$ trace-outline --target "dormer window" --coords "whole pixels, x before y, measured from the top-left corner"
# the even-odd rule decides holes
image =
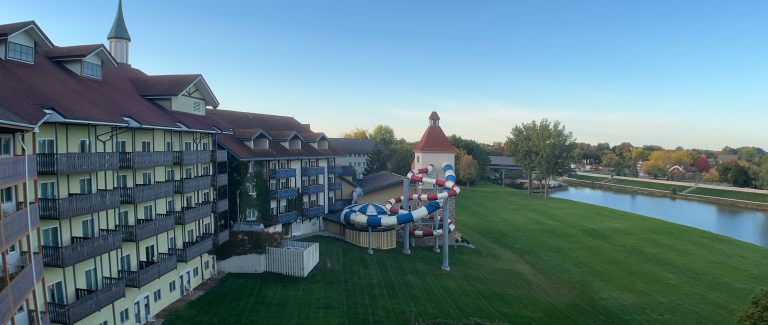
[[[34,48],[31,46],[23,45],[18,43],[12,42],[8,42],[8,58],[13,59],[20,61],[30,63],[34,63]]]
[[[291,139],[289,143],[289,149],[301,149],[301,140],[299,139]]]
[[[102,67],[101,65],[86,61],[83,61],[82,71],[82,75],[94,78],[101,79],[102,77]]]

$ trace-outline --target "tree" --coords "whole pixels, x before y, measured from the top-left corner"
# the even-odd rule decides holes
[[[666,178],[667,174],[667,170],[660,162],[651,160],[643,164],[641,168],[642,172],[656,179],[661,178]]]
[[[725,182],[737,187],[751,187],[753,184],[753,179],[748,168],[737,161],[730,161],[723,164],[718,167],[718,172],[720,176],[720,181]]]
[[[761,289],[758,293],[753,296],[749,304],[742,312],[738,319],[738,324],[742,325],[763,324],[768,324],[768,289]]]
[[[394,130],[388,125],[380,124],[375,127],[369,136],[369,138],[374,139],[377,143],[382,145],[388,148],[390,146],[396,141]]]
[[[601,166],[604,167],[612,167],[616,164],[618,160],[618,157],[615,153],[611,152],[607,152],[601,156]]]
[[[576,146],[571,132],[567,132],[563,126],[557,121],[551,122],[547,119],[543,119],[539,122],[539,126],[534,138],[534,147],[537,153],[536,167],[537,171],[537,178],[541,195],[547,197],[549,193],[549,184],[551,179],[558,176],[563,176],[570,171],[570,164],[573,160],[572,153]]]
[[[352,132],[342,134],[343,139],[344,138],[351,139],[368,139],[368,133],[366,129],[360,128],[358,127],[351,131]]]
[[[471,155],[467,154],[461,154],[457,166],[457,177],[459,181],[464,182],[467,186],[476,180],[479,174],[479,166],[477,162]]]
[[[478,164],[479,170],[478,178],[484,178],[487,171],[487,167],[490,162],[490,158],[486,149],[483,145],[473,140],[468,139],[464,139],[454,134],[449,137],[449,140],[453,146],[471,156],[476,160]]]
[[[526,123],[513,127],[509,134],[512,135],[506,139],[505,147],[509,149],[509,154],[514,157],[523,170],[527,178],[528,184],[528,195],[530,196],[531,192],[533,173],[537,157],[537,152],[534,146],[534,141],[538,128],[538,124],[535,120],[530,123]]]
[[[711,167],[708,159],[704,156],[697,157],[694,163],[695,167],[702,173],[705,173],[709,171]]]
[[[366,164],[363,174],[366,175],[385,170],[387,169],[387,165],[389,160],[388,155],[379,145],[376,145],[371,153],[368,158]]]
[[[706,173],[703,174],[701,180],[703,183],[710,184],[716,184],[720,182],[720,176],[717,169],[710,169],[710,171]]]
[[[759,157],[757,149],[753,147],[743,147],[738,149],[737,154],[740,160],[751,163],[757,163],[759,159]]]

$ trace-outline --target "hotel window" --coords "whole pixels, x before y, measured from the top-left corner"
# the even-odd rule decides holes
[[[173,151],[173,142],[171,141],[166,141],[165,146],[165,150],[168,151]]]
[[[124,140],[118,140],[116,145],[117,152],[127,152],[127,142]]]
[[[48,302],[59,304],[64,304],[64,294],[63,285],[62,281],[58,281],[47,286]]]
[[[129,224],[128,217],[128,211],[126,210],[123,210],[119,211],[116,217],[116,224],[119,225],[127,225]]]
[[[42,229],[42,236],[43,246],[59,247],[59,229],[57,225],[52,227]]]
[[[202,145],[203,150],[210,150],[209,147],[209,142],[205,141],[207,142],[203,142]]]
[[[194,277],[198,277],[199,273],[199,267],[195,267],[193,270],[193,275]]]
[[[175,173],[173,169],[167,169],[166,172],[166,181],[169,181],[174,180],[175,176]]]
[[[95,236],[94,222],[93,218],[88,218],[90,219],[85,219],[81,221],[83,237],[88,238],[94,238]]]
[[[168,246],[169,248],[174,249],[177,247],[176,244],[175,236],[169,236],[168,241]]]
[[[156,303],[161,300],[161,291],[162,290],[158,289],[154,292],[153,296],[155,304]]]
[[[174,280],[169,282],[169,292],[171,292],[171,293],[176,291],[176,281]]]
[[[120,323],[123,324],[128,322],[129,320],[129,312],[127,308],[123,309],[125,310],[120,311]]]
[[[93,184],[92,180],[89,176],[88,178],[83,178],[79,179],[79,184],[80,194],[92,194],[93,192],[92,184]]]
[[[0,156],[11,156],[12,154],[12,139],[10,135],[0,135]]]
[[[154,206],[151,204],[150,204],[143,207],[144,216],[144,220],[145,219],[151,220],[154,219]]]
[[[120,264],[119,266],[121,271],[130,271],[132,270],[131,265],[131,254],[125,254],[127,255],[122,255],[120,258]]]
[[[188,141],[187,141],[185,142],[184,143],[184,150],[187,151],[192,151],[192,142]]]
[[[185,199],[186,207],[193,207],[193,198],[190,194],[190,196],[186,196]]]
[[[207,176],[211,175],[211,170],[210,166],[203,166],[202,169],[202,174],[203,176]]]
[[[210,192],[204,192],[203,195],[203,202],[209,202],[211,201],[211,197]]]
[[[175,206],[175,201],[172,199],[171,199],[167,201],[167,211],[176,211]]]
[[[20,44],[12,42],[8,42],[8,56],[9,58],[25,62],[32,63],[34,62],[34,48],[30,46]]]
[[[127,187],[127,175],[125,174],[120,174],[117,176],[116,187],[120,187],[122,188]]]
[[[142,152],[150,152],[151,150],[151,142],[149,141],[142,141],[141,144]]]
[[[207,271],[210,267],[210,263],[209,261],[205,261],[204,264],[204,270]]]
[[[86,61],[83,61],[82,71],[83,75],[100,79],[102,78],[102,67],[101,65]]]
[[[145,247],[145,253],[146,261],[155,261],[155,255],[156,257],[155,250],[155,245],[153,244]]]
[[[144,172],[143,171],[142,176],[143,185],[148,185],[152,184],[153,181],[153,177],[152,172]]]
[[[190,178],[194,177],[192,175],[192,168],[190,167],[186,168],[185,169],[185,178]]]
[[[39,197],[42,198],[50,198],[48,199],[56,198],[56,186],[55,182],[50,181],[52,182],[41,182],[40,185],[40,193]]]
[[[82,153],[90,153],[91,151],[90,144],[90,140],[85,139],[81,139],[79,143],[79,152]]]
[[[211,223],[205,223],[204,226],[204,233],[208,233],[208,234],[212,233],[212,230]]]
[[[38,153],[55,153],[55,140],[53,139],[38,139]]]
[[[91,268],[84,271],[85,282],[86,289],[91,290],[97,290],[98,288],[97,272],[96,268]]]

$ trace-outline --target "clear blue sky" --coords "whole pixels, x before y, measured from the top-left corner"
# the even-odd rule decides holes
[[[768,147],[768,8],[768,1],[442,1],[232,1],[124,0],[124,12],[132,39],[131,64],[150,74],[203,73],[224,108],[293,116],[334,137],[355,127],[371,128],[380,122],[393,126],[398,136],[417,141],[427,123],[425,119],[434,107],[441,114],[444,131],[487,142],[504,140],[513,125],[544,117],[561,120],[581,141],[644,144],[713,148],[749,145]],[[86,0],[52,1],[31,0],[6,2],[0,12],[0,23],[35,19],[58,46],[104,42],[113,21],[117,0]]]

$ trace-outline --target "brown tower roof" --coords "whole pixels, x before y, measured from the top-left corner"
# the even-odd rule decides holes
[[[432,123],[432,121],[440,119],[437,113],[434,111],[429,115],[430,124],[422,136],[420,142],[414,147],[414,152],[424,152],[447,153],[457,153],[458,151],[451,143],[438,123]]]

